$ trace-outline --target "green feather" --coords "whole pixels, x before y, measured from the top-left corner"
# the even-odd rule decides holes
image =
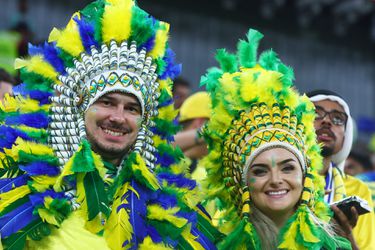
[[[221,241],[224,236],[221,232],[216,229],[208,220],[204,218],[201,214],[197,213],[198,217],[198,222],[197,227],[209,240],[213,242],[217,242]]]
[[[104,182],[101,178],[97,170],[93,171],[85,174],[83,182],[84,182],[84,186],[88,211],[88,221],[92,220],[101,212],[108,217],[110,212],[110,208],[109,210],[107,195],[104,189]]]
[[[73,158],[72,171],[77,173],[78,172],[89,172],[94,170],[95,168],[94,159],[92,155],[92,153],[89,142],[86,140],[82,140],[80,148],[80,150],[76,152],[73,156]]]
[[[50,235],[51,231],[48,224],[45,223],[40,220],[37,220],[37,221],[30,224],[26,227],[20,232],[15,234],[13,234],[5,239],[2,239],[2,242],[5,247],[5,249],[10,250],[14,250],[25,249],[26,239],[26,237],[30,237],[33,240],[40,240],[44,237]]]
[[[133,7],[131,25],[132,32],[130,37],[129,40],[132,41],[137,41],[138,46],[143,44],[147,42],[149,38],[153,36],[155,32],[155,30],[151,28],[149,28],[153,26],[153,20],[149,17],[148,13],[147,13],[135,5]]]
[[[35,155],[27,153],[21,150],[19,152],[19,162],[27,163],[28,162],[42,161],[47,163],[51,165],[57,165],[59,164],[58,159],[57,157],[49,155]]]
[[[5,155],[5,158],[1,160],[0,177],[6,176],[6,178],[10,178],[18,176],[24,173],[24,172],[20,170],[15,160],[9,156]]]
[[[29,197],[28,196],[24,196],[26,197],[23,197],[10,204],[10,205],[4,208],[0,213],[0,217],[10,212],[20,206],[29,201]]]
[[[102,32],[101,34],[102,28],[102,18],[104,11],[105,2],[102,0],[98,0],[94,2],[93,2],[85,7],[80,13],[84,15],[88,22],[89,22],[93,23],[95,28],[95,32],[94,36],[96,41],[100,44],[102,41]]]
[[[259,64],[265,69],[270,70],[277,71],[278,67],[279,62],[280,64],[280,60],[277,56],[276,52],[275,52],[271,49],[263,52],[262,53],[259,58]]]
[[[248,234],[245,230],[246,224],[249,223],[246,219],[242,219],[241,221],[235,228],[223,241],[219,243],[218,248],[219,249],[240,249],[246,246],[246,249],[261,249],[259,245],[259,240],[256,234],[255,230],[253,230],[253,235],[248,235]],[[257,244],[257,245],[252,244],[252,240]]]
[[[29,90],[37,90],[45,92],[53,92],[52,86],[53,82],[52,80],[45,78],[42,76],[38,74],[30,72],[28,72],[26,68],[21,68],[20,71],[22,81],[26,84],[26,88]]]
[[[249,41],[240,40],[238,44],[237,45],[238,53],[237,55],[239,59],[241,65],[245,67],[250,68],[255,66],[257,62],[257,52],[260,40],[263,38],[263,34],[255,30],[251,29],[250,29],[247,34],[247,40]]]
[[[238,70],[237,59],[235,55],[233,54],[228,53],[225,49],[218,49],[215,57],[218,62],[219,62],[221,69],[225,72],[233,73]]]
[[[175,240],[180,237],[181,234],[185,228],[184,227],[180,228],[179,228],[175,226],[169,222],[164,221],[148,220],[149,224],[155,228],[164,239],[167,237],[172,238],[170,239]]]
[[[182,237],[181,236],[178,240],[178,242],[177,249],[186,250],[194,250],[194,248]]]

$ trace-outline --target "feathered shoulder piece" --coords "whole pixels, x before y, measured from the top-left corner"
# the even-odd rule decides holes
[[[174,63],[174,53],[168,46],[169,24],[157,20],[138,7],[133,0],[97,0],[73,15],[67,26],[63,30],[53,29],[47,42],[40,46],[29,46],[30,58],[16,61],[16,67],[20,70],[23,83],[13,91],[18,94],[15,98],[7,97],[0,110],[0,229],[2,245],[7,249],[23,249],[29,243],[36,246],[38,241],[49,242],[56,238],[58,230],[65,230],[64,222],[82,221],[83,229],[93,235],[98,236],[112,249],[134,248],[147,249],[166,249],[173,248],[190,249],[215,248],[216,232],[212,227],[206,215],[197,209],[198,193],[195,182],[187,178],[179,166],[182,155],[181,151],[172,147],[170,142],[178,128],[174,121],[177,113],[173,108],[173,102],[171,94],[172,80],[180,71],[180,66]],[[93,152],[86,137],[84,113],[92,103],[106,93],[115,91],[134,94],[142,106],[142,122],[133,150],[127,155],[118,173],[113,174],[101,157]]]
[[[244,247],[248,249],[261,249],[258,236],[253,226],[248,220],[251,213],[250,192],[246,182],[246,174],[249,163],[260,153],[268,147],[272,146],[283,147],[294,153],[300,162],[305,174],[304,187],[299,206],[295,214],[281,234],[280,249],[310,249],[313,245],[315,249],[335,247],[335,241],[327,236],[322,228],[313,222],[312,215],[326,222],[330,219],[328,206],[323,202],[324,189],[323,181],[318,172],[322,166],[322,160],[313,125],[315,114],[314,107],[307,97],[299,95],[293,87],[294,75],[292,69],[283,64],[274,51],[270,50],[264,52],[258,57],[257,53],[259,42],[264,36],[257,31],[250,29],[245,40],[239,40],[237,47],[237,54],[232,54],[223,49],[217,51],[216,58],[221,68],[211,68],[206,75],[202,77],[201,84],[206,86],[212,101],[212,111],[211,118],[204,130],[204,135],[209,145],[209,153],[202,163],[206,168],[208,176],[205,185],[208,200],[214,200],[220,205],[219,209],[223,211],[219,219],[219,228],[229,234],[220,247],[234,249]]]

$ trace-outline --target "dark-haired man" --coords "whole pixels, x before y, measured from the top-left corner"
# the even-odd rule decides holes
[[[325,188],[327,192],[325,198],[326,202],[331,203],[339,200],[347,196],[351,196],[356,195],[368,201],[370,207],[373,207],[369,188],[362,182],[354,177],[349,176],[344,174],[343,169],[345,160],[349,153],[352,145],[353,131],[353,123],[347,103],[337,94],[331,91],[325,90],[316,90],[307,94],[316,107],[316,117],[314,125],[316,130],[317,138],[318,142],[322,144],[323,167],[321,174],[325,176],[326,184]],[[347,218],[340,210],[333,206],[332,208],[335,213],[337,219],[343,228],[347,238],[351,240],[353,249],[375,249],[375,220],[374,212],[359,216],[357,221],[357,212],[352,209],[352,219]]]

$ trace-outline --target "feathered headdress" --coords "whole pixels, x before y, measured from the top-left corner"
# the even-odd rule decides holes
[[[300,96],[292,86],[294,75],[291,68],[284,65],[272,50],[263,52],[258,59],[257,54],[258,44],[264,35],[254,30],[249,30],[246,40],[240,40],[237,47],[237,54],[230,54],[225,49],[218,50],[216,56],[221,68],[211,68],[206,75],[202,77],[201,82],[210,94],[212,101],[212,116],[204,130],[204,135],[208,142],[209,148],[209,155],[203,160],[202,165],[206,166],[207,178],[205,185],[209,200],[216,200],[216,204],[221,204],[219,209],[224,211],[219,219],[219,228],[229,234],[221,245],[223,249],[229,248],[234,249],[244,247],[248,249],[260,249],[258,235],[249,220],[251,195],[246,182],[247,169],[255,157],[265,150],[271,147],[283,147],[295,154],[303,169],[305,177],[303,191],[298,209],[281,234],[282,239],[278,247],[282,249],[309,249],[313,246],[317,249],[324,247],[335,247],[334,241],[327,236],[322,228],[315,224],[310,213],[327,222],[329,218],[328,208],[323,201],[324,189],[322,179],[317,172],[322,166],[322,160],[313,125],[315,115],[314,106],[306,96]]]
[[[183,154],[169,144],[178,128],[174,121],[177,113],[173,108],[171,92],[172,78],[180,72],[180,66],[174,64],[174,54],[168,46],[169,24],[157,20],[134,4],[134,0],[98,0],[73,15],[67,26],[62,30],[54,29],[50,34],[48,42],[41,46],[29,46],[31,58],[16,61],[16,67],[20,69],[23,82],[15,91],[19,95],[14,98],[7,98],[0,111],[0,144],[0,232],[3,245],[10,249],[23,249],[26,240],[39,241],[74,216],[84,220],[84,228],[92,233],[104,236],[109,247],[113,249],[132,248],[214,248],[215,233],[204,214],[196,212],[197,194],[195,182],[187,179],[178,164]],[[85,132],[84,113],[90,105],[103,95],[113,91],[133,94],[142,106],[142,123],[133,149],[126,157],[118,173],[112,178],[99,155],[92,151]]]

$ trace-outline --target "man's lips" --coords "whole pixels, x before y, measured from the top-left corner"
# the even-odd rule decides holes
[[[105,133],[111,136],[120,137],[125,135],[130,132],[128,131],[130,130],[124,129],[119,129],[108,127],[100,126],[100,127],[104,133]]]
[[[317,133],[317,139],[320,141],[328,141],[333,140],[335,139],[335,135],[334,134],[331,130],[327,129],[319,129],[321,130],[317,130],[316,135]]]

